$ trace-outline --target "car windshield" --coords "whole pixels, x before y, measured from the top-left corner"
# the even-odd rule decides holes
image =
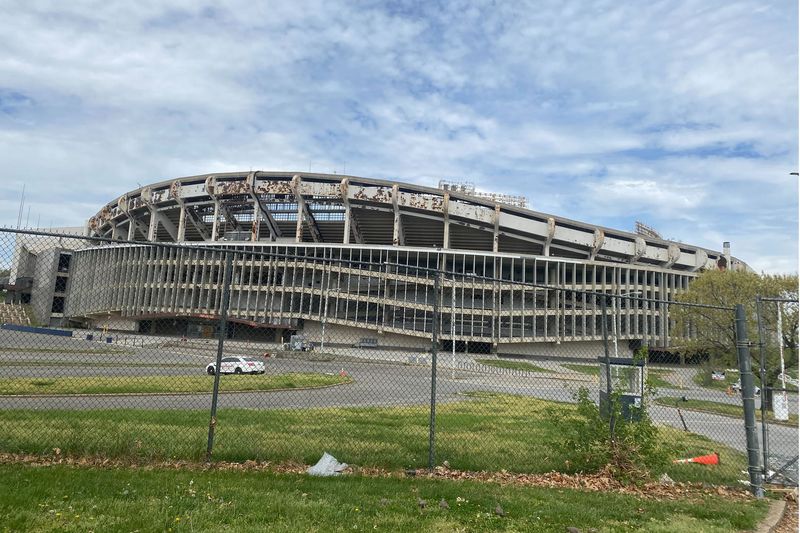
[[[255,358],[244,358],[245,361],[252,362],[258,362],[259,360]]]

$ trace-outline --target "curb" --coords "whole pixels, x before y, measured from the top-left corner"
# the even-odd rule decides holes
[[[780,499],[771,503],[766,516],[761,522],[755,531],[758,533],[772,533],[777,525],[779,524],[783,517],[786,509],[786,502],[784,499]]]
[[[657,402],[661,398],[656,398],[654,402],[657,405],[668,408],[678,408],[688,412],[696,412],[736,419],[741,419],[741,417],[701,408],[693,408],[681,407]],[[796,425],[789,422],[770,420],[768,420],[768,424],[777,425],[787,427],[796,427]],[[761,419],[756,419],[757,424],[761,423]]]

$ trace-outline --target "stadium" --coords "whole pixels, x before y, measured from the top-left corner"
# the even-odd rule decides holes
[[[579,347],[594,351],[601,342],[601,311],[596,298],[575,291],[636,296],[646,299],[670,301],[704,268],[747,268],[732,256],[726,242],[723,253],[661,238],[653,231],[630,232],[602,227],[527,209],[522,198],[475,192],[472,187],[443,183],[437,188],[383,180],[328,174],[260,171],[191,176],[145,186],[114,199],[88,220],[85,233],[96,241],[83,243],[75,239],[55,250],[19,243],[10,281],[17,299],[43,311],[39,322],[168,335],[201,336],[212,327],[220,309],[223,287],[230,287],[229,320],[238,326],[227,332],[230,337],[279,342],[299,333],[316,344],[354,338],[373,348],[428,350],[436,316],[440,340],[462,351],[516,355],[567,356]],[[626,349],[643,343],[668,349],[671,325],[666,305],[644,301],[622,302],[613,309],[620,339],[629,341]],[[233,255],[230,280],[224,279],[225,255]],[[37,292],[36,284],[51,287]]]

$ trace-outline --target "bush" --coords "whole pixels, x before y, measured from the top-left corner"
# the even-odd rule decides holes
[[[564,419],[559,422],[564,439],[562,443],[569,456],[568,461],[574,470],[592,472],[605,469],[617,479],[627,482],[635,482],[649,479],[651,470],[667,464],[667,455],[660,442],[658,430],[649,416],[645,399],[642,403],[640,420],[630,420],[623,417],[619,391],[612,392],[610,404],[613,427],[613,439],[611,421],[601,413],[599,406],[590,398],[588,389],[583,387],[576,393],[577,407],[576,416]]]

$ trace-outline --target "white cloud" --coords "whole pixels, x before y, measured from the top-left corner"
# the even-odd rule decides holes
[[[57,224],[78,224],[114,197],[143,183],[204,172],[250,168],[335,171],[433,184],[440,178],[466,178],[486,188],[528,195],[534,208],[589,222],[630,228],[637,217],[653,223],[666,235],[718,249],[720,240],[738,241],[743,259],[775,270],[792,267],[797,255],[797,182],[787,174],[797,167],[797,5],[780,3],[683,0],[645,4],[596,0],[572,4],[557,1],[425,3],[409,8],[311,0],[303,2],[233,2],[223,7],[204,2],[32,2],[5,7],[0,27],[0,155],[3,166],[0,224],[16,222],[16,199],[23,183],[28,183],[32,209],[54,218]]]

